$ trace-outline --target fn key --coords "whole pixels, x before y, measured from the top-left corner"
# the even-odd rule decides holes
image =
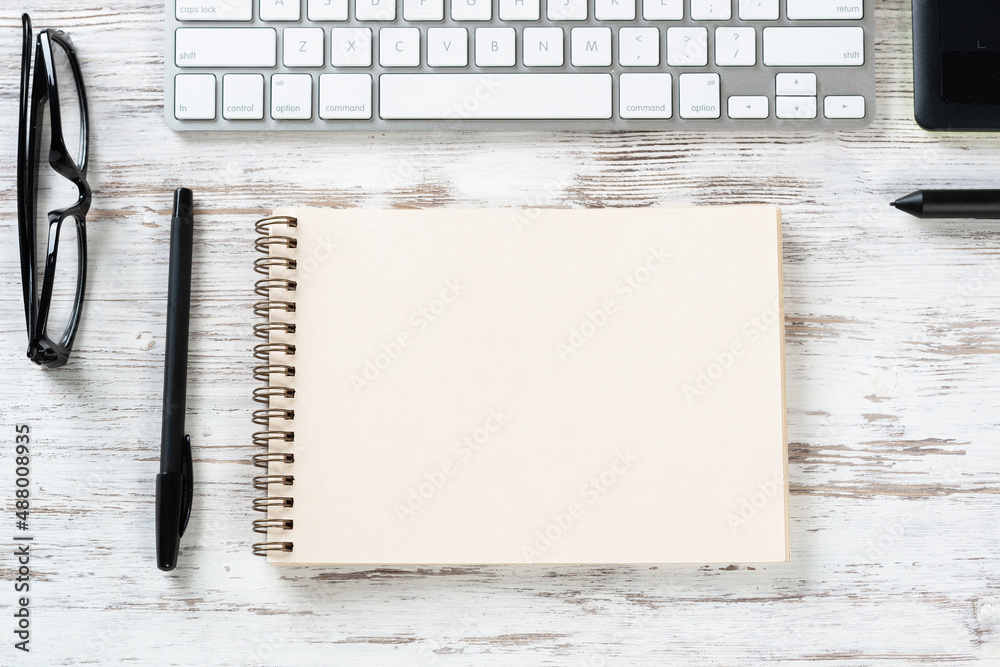
[[[211,74],[184,74],[175,76],[174,112],[175,118],[179,120],[214,120],[216,116],[216,77]]]

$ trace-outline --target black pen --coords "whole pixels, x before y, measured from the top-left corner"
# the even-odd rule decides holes
[[[896,208],[919,218],[992,219],[1000,219],[1000,190],[919,190],[890,204]]]
[[[165,370],[160,470],[156,480],[156,539],[157,565],[160,570],[169,571],[176,568],[181,538],[185,530],[190,515],[193,493],[193,469],[190,436],[185,435],[185,418],[188,348],[193,248],[193,195],[191,190],[182,188],[174,192],[174,211],[171,226],[167,322],[165,352]]]

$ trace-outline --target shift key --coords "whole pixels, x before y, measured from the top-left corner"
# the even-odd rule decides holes
[[[181,68],[204,67],[256,67],[268,68],[276,66],[277,58],[277,36],[274,28],[177,28],[176,34],[175,64]]]
[[[864,32],[863,27],[772,27],[763,29],[763,60],[765,65],[771,67],[806,66],[863,66],[865,61]]]

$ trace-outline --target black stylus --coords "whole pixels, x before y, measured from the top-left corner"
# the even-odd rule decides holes
[[[1000,190],[919,190],[890,204],[896,208],[919,218],[1000,219]]]
[[[160,570],[168,571],[176,568],[181,538],[189,521],[193,493],[193,469],[190,437],[185,435],[185,418],[189,327],[193,249],[193,195],[191,190],[181,188],[174,193],[174,212],[171,225],[164,387],[160,472],[156,479],[156,539],[157,565]]]

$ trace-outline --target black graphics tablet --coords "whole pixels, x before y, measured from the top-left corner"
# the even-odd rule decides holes
[[[927,130],[1000,130],[1000,0],[912,0],[915,116],[918,123]]]

